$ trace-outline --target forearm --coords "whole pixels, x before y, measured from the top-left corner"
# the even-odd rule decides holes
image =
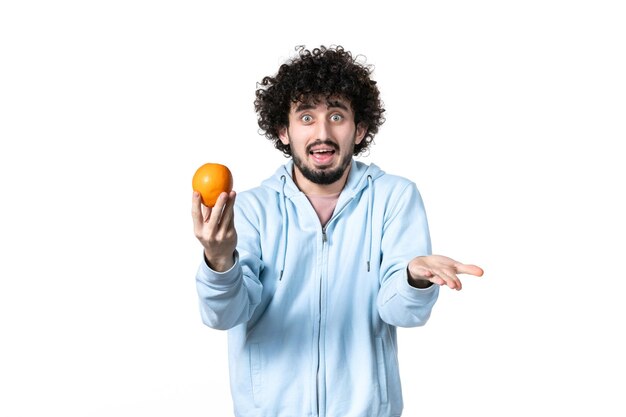
[[[433,307],[438,297],[439,290],[439,286],[435,285],[430,285],[425,288],[421,288],[415,287],[409,284],[409,277],[406,269],[398,271],[392,276],[387,279],[379,292],[377,301],[379,314],[383,320],[389,324],[399,327],[416,327],[424,325],[428,321]],[[421,282],[416,282],[417,285],[426,285]]]
[[[241,265],[235,256],[234,264],[231,268],[223,272],[214,271],[204,262],[200,265],[196,277],[196,285],[199,298],[202,320],[209,327],[225,330],[248,321],[259,303],[262,289],[260,282],[256,279],[245,276]]]

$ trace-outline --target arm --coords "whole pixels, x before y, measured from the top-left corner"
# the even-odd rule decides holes
[[[237,244],[237,232],[234,225],[234,208],[235,192],[229,195],[223,193],[213,209],[202,207],[199,195],[194,192],[192,204],[192,215],[194,223],[194,232],[204,249],[204,259],[196,275],[196,284],[203,322],[210,327],[218,329],[228,329],[248,321],[252,315],[261,298],[262,286],[258,278],[261,265],[260,260],[249,259],[245,262],[241,262],[235,249]]]
[[[411,285],[408,267],[410,260],[417,256],[431,255],[431,244],[427,219],[422,199],[417,189],[413,183],[409,183],[402,189],[396,190],[390,198],[390,205],[385,214],[381,247],[382,256],[381,269],[381,287],[379,291],[377,302],[380,316],[386,322],[392,325],[402,327],[410,327],[423,326],[427,321],[439,294],[439,286],[421,281],[412,282],[415,286]],[[427,288],[415,288],[420,285]]]
[[[406,189],[393,210],[383,235],[383,253],[393,251],[392,264],[383,277],[378,299],[379,311],[382,319],[390,324],[405,327],[421,326],[425,324],[437,299],[439,286],[445,285],[452,289],[460,290],[462,285],[458,275],[463,274],[482,276],[484,271],[478,266],[463,264],[445,256],[432,255],[428,226],[423,202],[416,188],[412,185]],[[407,266],[401,259],[410,259]],[[407,248],[415,252],[407,253]]]

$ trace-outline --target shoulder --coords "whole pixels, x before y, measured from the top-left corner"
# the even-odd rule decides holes
[[[262,224],[273,218],[281,218],[281,202],[280,193],[275,190],[262,185],[257,187],[247,190],[238,193],[235,202],[234,211],[235,209],[235,219],[243,220],[244,219],[253,224]]]
[[[277,193],[275,191],[263,186],[259,186],[254,188],[240,192],[237,194],[235,206],[241,209],[258,211],[267,207],[270,202],[276,199]]]
[[[372,187],[375,200],[384,207],[384,212],[388,215],[393,215],[405,210],[411,211],[416,209],[423,210],[423,202],[422,197],[415,182],[408,178],[401,176],[380,171],[382,173],[377,176],[372,178],[373,182]]]
[[[409,187],[415,186],[415,183],[409,179],[404,177],[392,174],[387,173],[383,173],[382,175],[374,179],[376,186],[384,187],[384,188],[393,190],[396,189],[401,189]]]
[[[380,193],[399,197],[406,194],[419,193],[415,182],[408,178],[379,170],[379,174],[373,177],[373,185],[377,193]]]

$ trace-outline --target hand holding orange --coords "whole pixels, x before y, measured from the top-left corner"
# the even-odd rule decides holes
[[[192,182],[192,188],[201,195],[203,204],[208,207],[213,207],[221,193],[225,192],[229,193],[233,187],[233,178],[230,169],[222,164],[212,163],[206,163],[198,168],[193,177]]]

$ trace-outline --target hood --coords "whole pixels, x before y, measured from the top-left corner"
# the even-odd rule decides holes
[[[364,190],[366,191],[368,200],[366,226],[367,228],[367,241],[366,266],[368,272],[370,269],[370,265],[372,249],[372,214],[374,194],[373,183],[374,180],[384,175],[384,171],[374,164],[368,165],[353,159],[351,163],[351,169],[345,186],[340,195],[336,208],[336,212],[340,211],[356,194]],[[302,193],[295,183],[292,176],[293,170],[293,160],[290,160],[288,163],[282,166],[275,172],[273,176],[262,182],[262,186],[272,189],[281,195],[280,204],[280,210],[282,218],[282,257],[278,258],[280,263],[279,267],[280,275],[279,280],[282,280],[287,251],[288,231],[289,224],[288,219],[288,211],[286,207],[286,200],[302,194]]]

